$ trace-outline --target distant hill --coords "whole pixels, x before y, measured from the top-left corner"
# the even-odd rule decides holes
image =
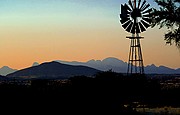
[[[80,62],[74,61],[70,62],[66,61],[56,60],[58,62],[66,64],[75,65],[82,65],[90,67],[103,71],[107,71],[111,69],[116,72],[123,73],[125,73],[127,69],[127,64],[128,63],[124,62],[123,61],[113,57],[110,57],[106,58],[102,60],[95,60],[93,59],[86,62]]]
[[[34,66],[17,71],[13,73],[7,75],[6,77],[11,78],[21,78],[28,79],[35,78],[42,79],[40,78],[47,79],[64,79],[75,76],[83,75],[88,76],[92,76],[98,72],[100,72],[101,71],[93,68],[92,68],[84,66],[71,65],[63,64],[58,62],[52,61],[54,62],[49,62],[43,63],[39,65]]]
[[[106,71],[111,69],[116,72],[121,73],[126,73],[127,71],[127,63],[123,61],[113,57],[109,57],[107,58],[106,58],[102,60],[90,60],[86,62],[81,62],[73,61],[71,62],[58,60],[55,61],[59,62],[72,65],[82,65],[94,68],[102,71]],[[170,67],[160,66],[158,67],[153,64],[152,65],[148,65],[144,67],[146,75],[147,74],[180,74],[180,68],[176,69],[168,68]]]
[[[34,62],[32,65],[32,66],[36,66],[40,64],[38,62]]]
[[[153,64],[151,65],[149,65],[145,67],[145,71],[146,73],[157,74],[157,73],[160,74],[180,74],[180,73],[179,69],[174,69],[163,66],[160,66],[158,67]]]
[[[0,75],[5,76],[8,74],[12,73],[18,70],[14,69],[13,69],[7,66],[2,66],[4,67],[0,68]]]

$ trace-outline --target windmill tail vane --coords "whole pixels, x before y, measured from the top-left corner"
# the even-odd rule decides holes
[[[132,36],[125,38],[129,38],[131,40],[130,47],[129,56],[127,73],[133,74],[134,73],[144,74],[144,69],[142,53],[140,41],[141,38],[144,38],[142,37],[140,37],[140,33],[141,33],[147,30],[151,23],[151,16],[150,14],[152,10],[153,9],[148,7],[150,7],[150,4],[147,3],[146,0],[142,1],[143,0],[129,0],[127,4],[125,3],[123,6],[121,3],[121,12],[120,16],[121,20],[120,21],[122,25],[123,28],[128,32],[132,34]]]

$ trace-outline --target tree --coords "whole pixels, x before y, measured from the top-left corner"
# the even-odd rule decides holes
[[[153,0],[159,5],[159,9],[153,9],[152,16],[152,27],[157,26],[159,26],[160,29],[164,27],[165,27],[169,30],[168,31],[164,36],[164,40],[166,41],[166,43],[171,45],[174,44],[180,49],[180,0]]]

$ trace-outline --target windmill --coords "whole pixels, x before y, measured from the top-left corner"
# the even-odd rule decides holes
[[[122,25],[122,26],[127,32],[132,33],[132,35],[131,37],[127,37],[125,38],[129,38],[131,42],[130,45],[129,58],[128,62],[128,66],[127,73],[130,74],[134,74],[132,73],[139,74],[144,74],[144,69],[142,53],[140,41],[140,39],[145,38],[140,36],[140,33],[146,31],[146,29],[150,26],[151,22],[151,14],[152,8],[148,8],[150,7],[150,4],[147,3],[146,0],[142,1],[143,0],[133,0],[135,1],[129,0],[127,5],[126,2],[123,6],[121,3],[121,12],[120,16],[121,20],[120,21]],[[137,1],[139,2],[136,2]]]

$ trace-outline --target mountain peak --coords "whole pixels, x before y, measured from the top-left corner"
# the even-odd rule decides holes
[[[34,62],[32,65],[32,66],[36,66],[40,64],[38,62]]]
[[[152,67],[158,67],[154,64],[149,65]]]
[[[98,63],[102,61],[100,60],[98,60],[92,59],[86,62],[87,63]]]
[[[104,59],[102,60],[120,60],[118,58],[112,57],[108,57]]]
[[[0,69],[10,69],[8,66],[4,66]]]
[[[119,58],[109,57],[102,60],[103,61],[107,61],[110,62],[108,61],[113,62],[122,62],[124,61],[117,59]]]
[[[6,76],[6,75],[14,72],[18,70],[14,69],[13,69],[7,66],[2,66],[4,67],[0,68],[0,75]]]

